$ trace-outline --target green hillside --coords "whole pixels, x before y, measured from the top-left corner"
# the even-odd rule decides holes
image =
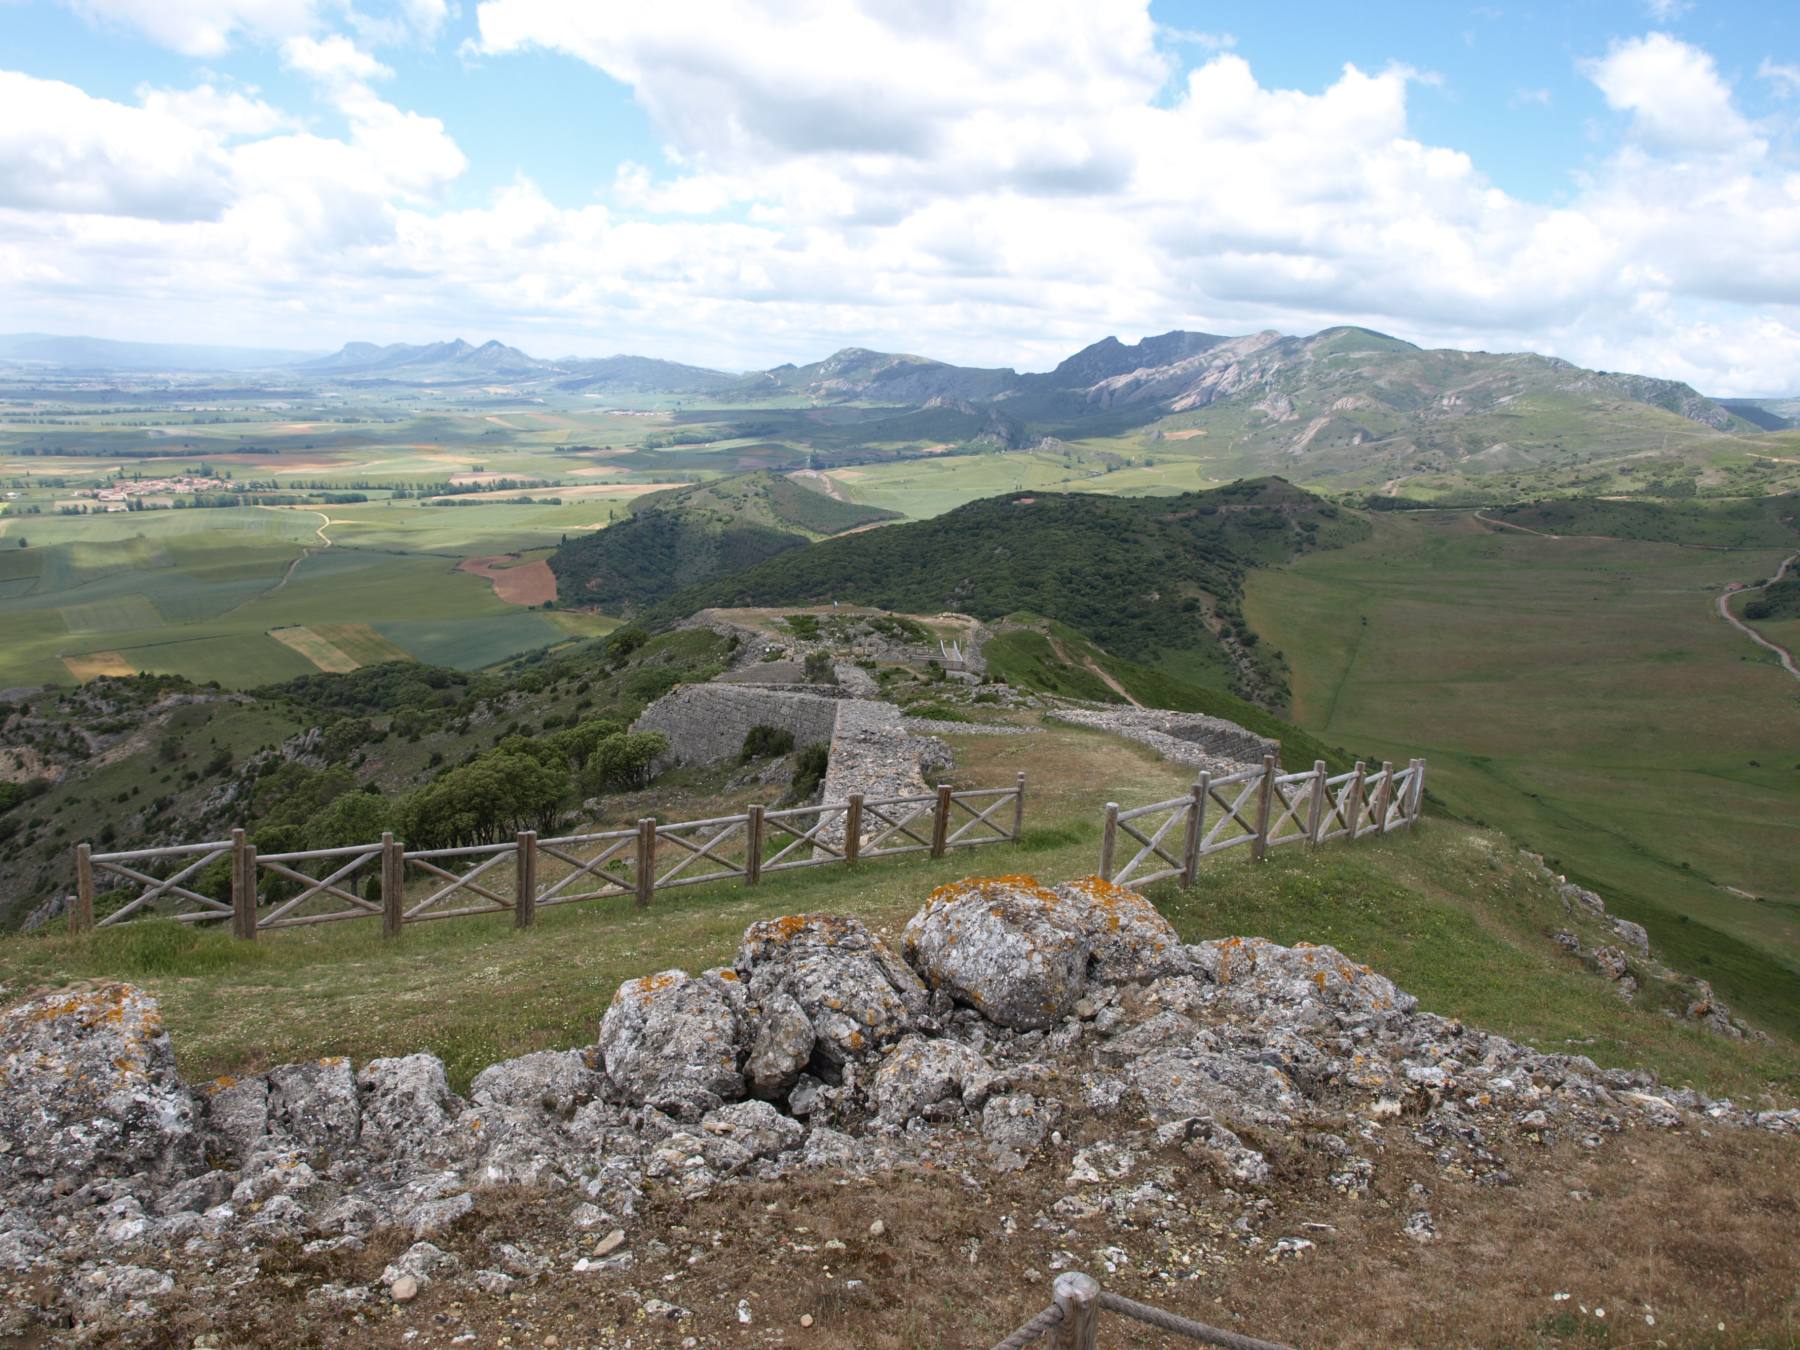
[[[630,613],[665,598],[671,589],[698,585],[716,577],[732,575],[808,542],[893,518],[895,513],[850,503],[811,490],[776,472],[758,471],[648,495],[634,502],[629,520],[568,542],[549,558],[563,598],[575,604],[590,604],[611,613]]]
[[[1364,519],[1272,477],[1168,497],[1125,499],[1086,494],[1015,494],[976,501],[941,516],[788,551],[753,568],[678,592],[655,611],[661,619],[680,619],[700,608],[846,601],[913,613],[954,610],[990,620],[1023,610],[1065,622],[1119,656],[1199,684],[1259,695],[1278,681],[1273,662],[1256,651],[1256,637],[1243,622],[1238,602],[1247,570],[1361,538],[1369,529]]]

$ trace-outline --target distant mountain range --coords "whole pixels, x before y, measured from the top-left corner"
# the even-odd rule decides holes
[[[271,369],[308,361],[316,354],[294,350],[131,342],[76,336],[61,336],[37,333],[0,334],[0,366],[105,372],[110,371],[151,372],[214,372]]]
[[[951,409],[983,419],[988,439],[1019,446],[1079,425],[1137,426],[1182,414],[1205,414],[1173,432],[1229,438],[1260,464],[1277,467],[1285,457],[1379,445],[1400,447],[1414,469],[1420,456],[1487,457],[1487,468],[1506,467],[1542,458],[1542,427],[1568,419],[1571,437],[1590,439],[1593,426],[1629,427],[1634,434],[1654,430],[1642,417],[1654,409],[1721,431],[1789,430],[1797,425],[1800,399],[1713,400],[1677,380],[1588,370],[1544,356],[1427,349],[1365,328],[1336,327],[1303,338],[1270,331],[1234,336],[1175,331],[1128,343],[1107,336],[1043,373],[961,366],[914,355],[845,348],[820,361],[738,374],[638,356],[542,359],[494,340],[476,346],[462,339],[422,344],[351,342],[326,357],[280,351],[130,343],[29,334],[0,337],[0,362],[78,370],[173,371],[279,369],[283,376],[358,383],[439,384],[503,382],[547,390],[621,396],[667,394],[751,407],[779,401]],[[1510,431],[1527,430],[1523,452]]]

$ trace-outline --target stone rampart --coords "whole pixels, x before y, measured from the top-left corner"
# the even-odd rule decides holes
[[[660,732],[669,739],[668,764],[708,764],[738,757],[748,731],[761,724],[792,732],[797,747],[831,742],[841,700],[810,694],[730,684],[708,683],[679,686],[647,708],[634,724],[633,730]]]
[[[1199,714],[1151,709],[1114,709],[1100,710],[1061,708],[1050,714],[1056,719],[1117,734],[1147,745],[1167,760],[1219,775],[1260,763],[1264,755],[1279,753],[1279,742],[1255,734],[1228,720]]]

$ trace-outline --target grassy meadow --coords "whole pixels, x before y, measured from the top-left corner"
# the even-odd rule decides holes
[[[1048,724],[1035,736],[951,735],[959,784],[1005,784],[1022,768],[1030,775],[1026,842],[966,851],[941,860],[906,858],[777,874],[757,888],[721,883],[660,894],[647,911],[615,899],[543,911],[534,929],[518,933],[503,915],[421,924],[385,943],[373,924],[338,924],[266,934],[253,944],[160,922],[73,937],[56,931],[0,937],[0,979],[13,997],[102,977],[133,980],[161,999],[182,1070],[196,1079],[333,1052],[361,1058],[426,1049],[444,1057],[459,1089],[487,1062],[539,1048],[587,1045],[619,981],[675,965],[691,970],[731,960],[744,927],[757,918],[796,912],[851,912],[892,939],[934,886],[963,876],[1027,872],[1052,882],[1090,873],[1097,859],[1101,801],[1142,801],[1178,793],[1188,776],[1143,749],[1099,733]],[[1189,941],[1235,934],[1328,942],[1392,975],[1430,1007],[1549,1049],[1583,1053],[1604,1065],[1650,1065],[1668,1077],[1748,1100],[1788,1100],[1800,1087],[1800,1057],[1789,1043],[1726,1042],[1617,999],[1608,985],[1547,939],[1550,927],[1581,926],[1500,837],[1454,821],[1430,818],[1414,833],[1353,845],[1278,850],[1261,866],[1239,851],[1209,860],[1193,890],[1164,882],[1151,895]],[[708,811],[726,798],[682,799],[679,814]]]
[[[1800,686],[1715,614],[1714,598],[1729,582],[1768,574],[1787,549],[1720,550],[1600,538],[1549,538],[1490,528],[1463,511],[1380,519],[1371,540],[1251,575],[1245,609],[1255,627],[1291,662],[1294,719],[1323,739],[1371,756],[1429,756],[1431,790],[1457,811],[1505,830],[1603,894],[1612,908],[1645,924],[1665,960],[1713,981],[1724,997],[1769,1027],[1800,1034]]]

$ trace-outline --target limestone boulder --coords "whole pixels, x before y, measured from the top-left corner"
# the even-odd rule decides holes
[[[1094,876],[1057,886],[1054,892],[1064,904],[1064,911],[1087,939],[1090,951],[1089,978],[1102,984],[1141,983],[1188,974],[1190,963],[1185,946],[1169,921],[1141,894]]]
[[[465,1103],[450,1091],[444,1066],[435,1056],[420,1053],[402,1057],[380,1058],[365,1063],[357,1078],[361,1120],[359,1142],[362,1151],[373,1158],[409,1163],[429,1158],[436,1160],[467,1145],[467,1134],[455,1131],[455,1122]]]
[[[815,1038],[811,1054],[829,1072],[881,1049],[920,1024],[926,1015],[927,991],[917,976],[886,943],[853,918],[825,915],[798,915],[758,922],[747,929],[735,963],[752,1001],[759,1007],[781,1006],[776,996],[785,994],[810,1022]],[[773,1060],[763,1066],[768,1078]]]
[[[896,1127],[916,1116],[934,1113],[932,1109],[949,1103],[949,1114],[959,1114],[964,1083],[989,1074],[989,1064],[980,1054],[956,1041],[908,1034],[888,1051],[874,1075],[873,1093],[881,1120]]]
[[[746,1029],[739,1012],[714,981],[673,969],[621,983],[602,1021],[598,1042],[608,1079],[631,1101],[655,1107],[678,1119],[693,1121],[719,1105],[745,1096],[741,1061]]]
[[[330,1057],[274,1068],[265,1077],[268,1093],[268,1132],[263,1146],[332,1158],[346,1157],[356,1146],[360,1130],[360,1101],[350,1061],[343,1057]]]
[[[599,1095],[603,1081],[598,1051],[590,1050],[540,1051],[489,1066],[476,1075],[470,1087],[471,1102],[478,1107],[506,1107],[538,1111],[564,1120],[573,1116],[577,1110]]]
[[[1086,987],[1091,948],[1074,904],[1029,877],[973,878],[938,888],[907,924],[902,942],[906,958],[932,988],[942,990],[1000,1026],[1022,1030],[1050,1028],[1071,1012]]]
[[[793,997],[777,987],[760,1006],[757,1026],[745,1069],[751,1092],[756,1097],[772,1100],[783,1099],[794,1086],[809,1062],[817,1039],[810,1019]]]
[[[130,985],[112,984],[93,989],[52,995],[0,1013],[0,1210],[35,1207],[50,1195],[49,1183],[75,1188],[93,1179],[143,1176],[160,1186],[173,1184],[203,1168],[199,1104],[178,1075],[156,1001]]]
[[[1396,1013],[1412,1013],[1418,1001],[1367,966],[1352,961],[1333,947],[1302,943],[1289,948],[1258,937],[1231,937],[1187,948],[1196,970],[1219,986],[1222,1003],[1235,1013],[1289,1024],[1317,1026],[1334,1021],[1355,1023]]]

